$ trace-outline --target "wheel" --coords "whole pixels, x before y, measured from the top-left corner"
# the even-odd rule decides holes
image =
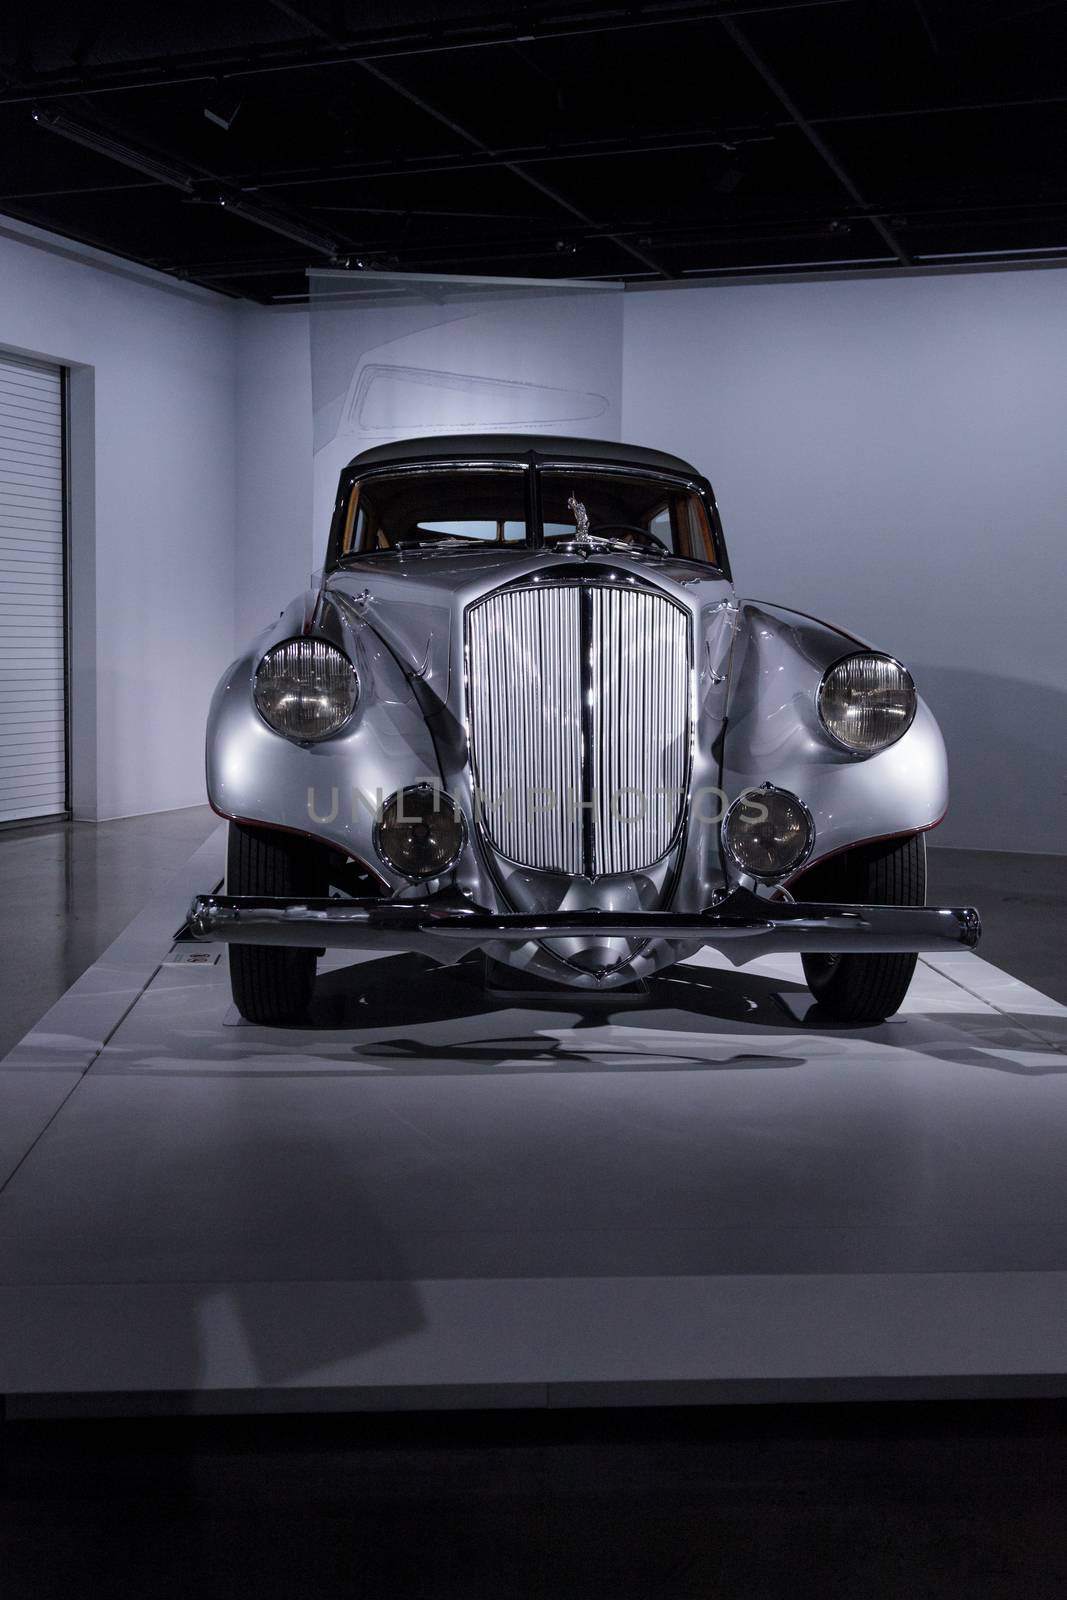
[[[924,834],[903,839],[856,847],[812,869],[796,887],[796,899],[855,904],[913,906],[926,904],[926,848]],[[802,960],[805,978],[819,1006],[834,1018],[860,1025],[878,1024],[897,1011],[907,994],[918,956],[908,953],[885,954],[804,954]]]
[[[312,841],[283,832],[231,823],[228,832],[227,892],[239,896],[282,896],[317,897],[327,894],[328,881],[323,848]],[[317,958],[315,950],[232,944],[229,950],[231,989],[236,1008],[250,1022],[262,1025],[282,1025],[300,1022],[305,1017],[314,989]]]

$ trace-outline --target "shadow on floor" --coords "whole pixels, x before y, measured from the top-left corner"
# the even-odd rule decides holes
[[[469,1017],[483,1017],[523,1011],[572,1017],[575,1030],[603,1026],[605,1019],[656,1017],[681,1008],[722,1024],[743,1023],[796,1027],[797,1020],[782,1002],[786,993],[811,998],[805,986],[752,974],[679,965],[648,980],[648,1000],[636,1004],[627,999],[614,1004],[609,995],[584,997],[563,987],[530,996],[501,996],[484,987],[482,959],[475,957],[444,967],[423,956],[396,954],[324,971],[318,978],[309,1027],[314,1030],[412,1025]]]
[[[524,1073],[697,1071],[796,1067],[827,1050],[829,1040],[868,1045],[871,1063],[887,1048],[1021,1077],[1067,1074],[1067,1015],[1006,1015],[974,999],[972,1008],[902,1012],[877,1027],[856,1027],[827,1018],[804,985],[752,972],[683,965],[653,976],[645,1004],[614,1005],[607,997],[577,998],[571,990],[520,999],[485,993],[479,959],[441,967],[425,956],[395,953],[328,969],[320,975],[310,1016],[303,1026],[266,1028],[246,1023],[229,1002],[224,966],[203,972],[208,987],[199,997],[197,978],[169,988],[158,978],[142,1002],[151,1021],[151,1042],[142,1025],[131,1038],[121,1029],[91,1068],[92,1075],[315,1078],[374,1072],[398,1076],[516,1076]]]

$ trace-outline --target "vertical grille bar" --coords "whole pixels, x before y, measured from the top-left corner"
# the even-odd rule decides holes
[[[475,779],[483,798],[482,820],[491,842],[508,859],[527,866],[574,875],[626,873],[646,867],[666,853],[682,818],[689,765],[691,666],[688,617],[683,610],[659,594],[611,585],[547,585],[501,592],[473,606],[468,614],[468,715]]]

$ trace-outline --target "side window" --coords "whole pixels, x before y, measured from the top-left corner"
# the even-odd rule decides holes
[[[362,543],[365,532],[366,516],[360,505],[360,497],[361,486],[358,482],[351,488],[342,541],[342,554],[347,554],[362,547]]]
[[[361,492],[362,485],[358,484],[354,487],[347,515],[345,532],[341,554],[363,553],[369,550],[388,547],[388,540],[381,535],[374,509]]]
[[[713,565],[718,565],[718,557],[705,506],[702,499],[696,494],[687,494],[680,509],[685,541],[692,559],[705,561]]]
[[[673,535],[671,509],[669,504],[664,504],[650,519],[648,523],[648,531],[660,541],[666,549],[671,550],[675,549],[675,541]]]

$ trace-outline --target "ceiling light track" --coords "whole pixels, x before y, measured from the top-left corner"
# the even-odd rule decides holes
[[[196,182],[192,175],[166,162],[126,144],[106,131],[85,126],[62,114],[35,105],[31,113],[32,120],[40,127],[86,149],[109,158],[151,178],[157,182],[191,195],[195,192]]]
[[[244,220],[302,245],[309,249],[333,259],[343,253],[342,248],[333,237],[315,232],[298,221],[273,210],[248,201],[238,194],[221,193],[217,196],[215,202],[219,207]]]
[[[177,190],[191,199],[214,205],[245,221],[286,238],[333,260],[343,253],[343,248],[334,237],[317,231],[284,212],[248,200],[241,192],[213,187],[210,176],[183,169],[136,148],[107,131],[82,124],[63,114],[35,106],[31,114],[36,125],[71,142],[141,173],[158,183]]]
[[[854,0],[724,0],[685,4],[667,0],[636,7],[587,5],[569,14],[560,8],[546,6],[542,17],[532,5],[517,24],[514,9],[498,14],[447,15],[447,22],[353,32],[335,39],[328,29],[309,26],[310,38],[249,47],[145,58],[97,67],[41,73],[6,87],[0,95],[0,105],[149,88],[169,88],[176,84],[240,78],[341,66],[361,61],[398,59],[560,39],[591,37],[654,28],[674,28],[733,15],[744,16],[815,9],[852,4]]]
[[[736,47],[789,116],[799,132],[808,142],[856,206],[868,212],[873,227],[903,267],[912,264],[910,255],[888,224],[876,213],[872,211],[851,176],[823,138],[803,114],[782,83],[773,72],[734,18],[725,16],[720,19],[723,28]]]

